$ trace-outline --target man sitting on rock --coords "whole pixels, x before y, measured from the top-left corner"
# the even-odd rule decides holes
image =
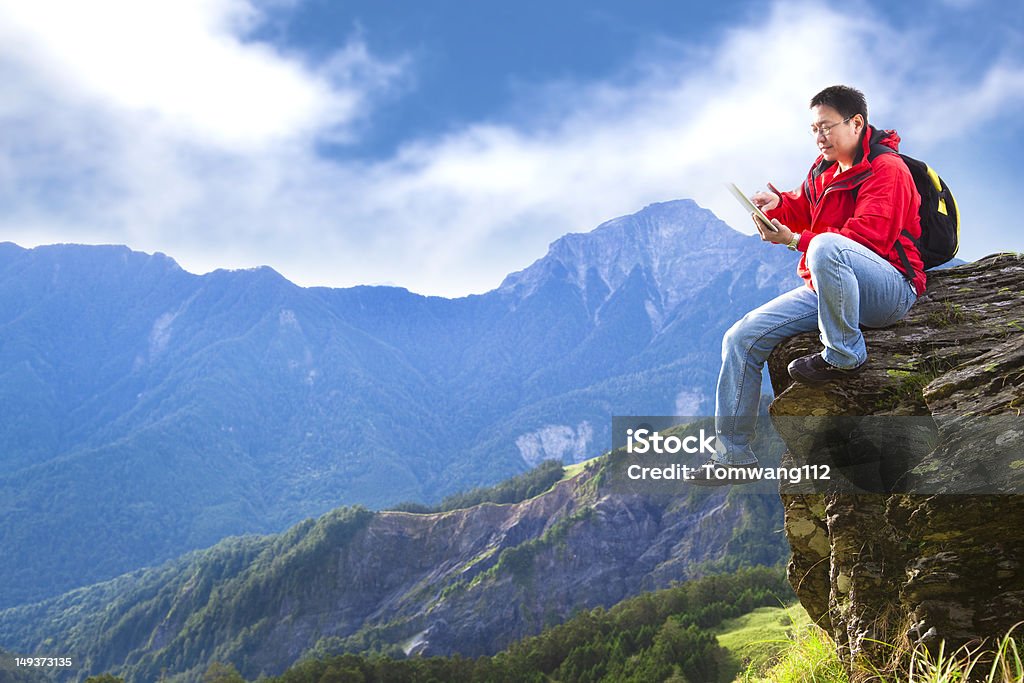
[[[723,361],[717,386],[716,405],[717,452],[698,472],[693,484],[708,485],[750,481],[742,477],[714,475],[722,468],[755,468],[758,460],[751,449],[761,389],[762,368],[773,348],[789,337],[818,329],[824,350],[796,359],[787,367],[792,379],[810,386],[851,377],[864,368],[868,354],[860,327],[885,327],[903,318],[926,286],[923,264],[913,238],[920,237],[920,198],[908,168],[898,154],[880,154],[869,160],[870,144],[883,144],[897,151],[900,138],[894,131],[877,130],[868,124],[865,96],[854,88],[838,85],[826,88],[812,98],[810,131],[820,152],[801,188],[790,192],[760,192],[750,199],[767,214],[778,231],[770,231],[755,219],[762,240],[804,252],[797,269],[805,284],[749,312],[729,329],[723,339]]]

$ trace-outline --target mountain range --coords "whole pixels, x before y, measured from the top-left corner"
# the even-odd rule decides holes
[[[610,606],[639,593],[668,587],[687,579],[753,565],[779,566],[788,553],[777,492],[770,488],[759,493],[678,485],[671,491],[623,491],[619,451],[619,471],[607,456],[574,468],[547,490],[529,499],[504,504],[486,503],[432,513],[374,512],[358,507],[342,507],[276,535],[235,537],[149,570],[142,570],[35,604],[0,611],[0,644],[22,654],[57,650],[76,664],[51,673],[55,680],[81,681],[89,675],[113,671],[131,681],[197,682],[214,662],[228,662],[250,680],[279,674],[303,657],[376,652],[399,658],[411,655],[494,655],[517,640],[562,622],[585,609]]]
[[[141,254],[122,247],[58,245],[28,249],[0,243],[0,483],[0,608],[31,602],[157,563],[236,534],[274,532],[342,505],[387,506],[405,500],[432,502],[454,491],[501,480],[550,457],[573,463],[608,449],[611,416],[710,413],[722,331],[744,312],[796,284],[794,255],[733,230],[689,200],[658,204],[552,243],[548,254],[486,294],[453,299],[422,296],[395,287],[299,288],[269,268],[190,275],[164,254]]]

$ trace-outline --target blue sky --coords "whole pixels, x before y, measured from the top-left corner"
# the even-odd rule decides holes
[[[722,184],[730,179],[751,191],[769,180],[783,188],[797,185],[817,152],[806,132],[808,98],[825,85],[844,81],[866,91],[872,123],[901,132],[903,151],[931,162],[953,187],[964,214],[962,257],[976,258],[998,250],[1024,251],[1016,189],[1024,118],[1024,5],[962,0],[920,3],[843,2],[543,2],[255,0],[180,0],[176,2],[0,0],[0,238],[26,246],[58,242],[121,243],[143,251],[164,251],[192,272],[268,264],[301,285],[396,284],[424,294],[455,296],[488,290],[544,254],[550,241],[659,201],[691,197],[743,232],[752,231]]]

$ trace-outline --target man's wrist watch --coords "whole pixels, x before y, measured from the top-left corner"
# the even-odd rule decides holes
[[[787,248],[791,250],[796,251],[798,246],[801,235],[799,232],[795,232],[791,241],[787,244]]]

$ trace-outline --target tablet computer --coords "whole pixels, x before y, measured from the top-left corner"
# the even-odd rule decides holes
[[[766,229],[772,232],[776,232],[779,230],[764,213],[764,212],[751,201],[746,194],[741,191],[733,182],[727,185],[732,193],[742,205],[760,221],[762,222]]]

